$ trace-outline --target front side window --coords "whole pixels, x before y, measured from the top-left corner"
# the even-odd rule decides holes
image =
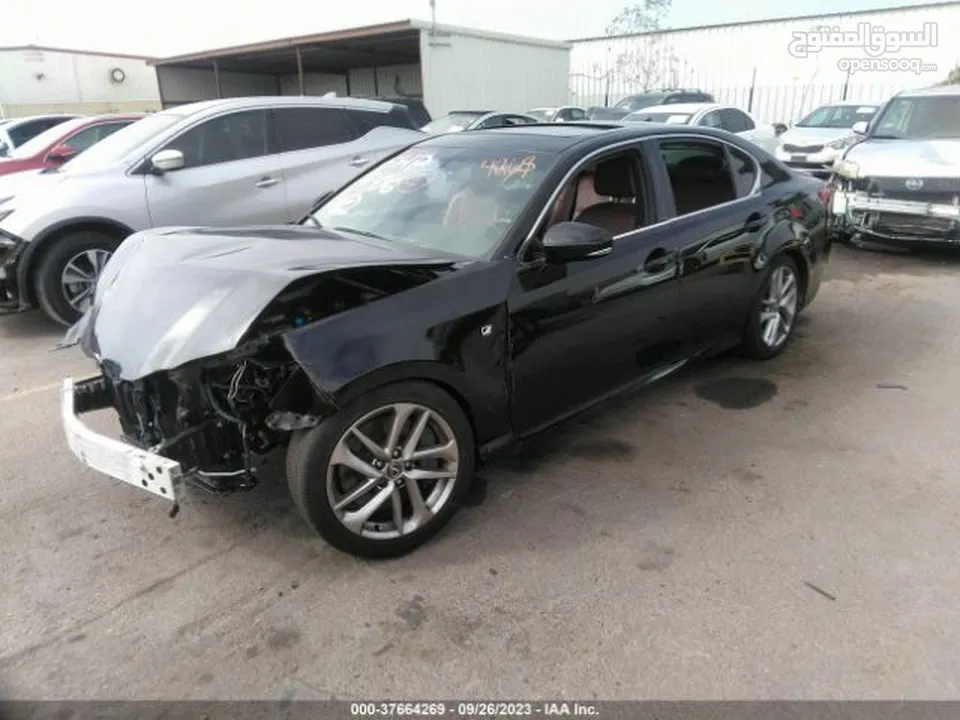
[[[97,142],[99,133],[99,126],[91,126],[77,132],[65,139],[61,144],[70,147],[75,153],[79,154],[90,147]]]
[[[259,157],[267,154],[266,110],[253,110],[233,113],[208,120],[190,129],[167,144],[165,149],[178,150],[184,154],[184,168],[193,168]]]
[[[508,230],[529,203],[556,160],[555,154],[502,151],[492,145],[483,147],[415,146],[388,160],[345,187],[312,215],[322,226],[350,234],[372,237],[385,242],[407,243],[473,258],[485,257],[502,242]]]
[[[707,141],[672,140],[660,143],[661,155],[669,176],[675,203],[677,215],[688,214],[736,200],[739,193],[731,174],[723,144]]]

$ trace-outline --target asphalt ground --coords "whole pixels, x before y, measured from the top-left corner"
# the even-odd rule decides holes
[[[482,472],[470,502],[440,536],[410,556],[390,562],[365,562],[329,549],[298,517],[280,479],[226,499],[199,496],[170,520],[164,501],[83,468],[66,447],[59,420],[58,383],[65,374],[88,375],[92,365],[75,350],[49,352],[61,333],[35,314],[0,318],[0,676],[7,697],[24,699],[557,698],[609,699],[956,698],[960,691],[960,604],[958,447],[960,366],[960,258],[855,252],[842,247],[834,253],[828,279],[785,355],[766,364],[726,357],[706,362],[555,431]],[[104,431],[116,427],[107,413],[92,420]]]

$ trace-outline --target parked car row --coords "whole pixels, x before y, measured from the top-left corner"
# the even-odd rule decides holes
[[[16,148],[22,145],[41,133],[61,123],[80,116],[73,114],[47,114],[18,118],[8,118],[0,122],[0,158],[6,157]]]
[[[211,101],[185,105],[152,114],[113,133],[61,167],[43,173],[13,175],[0,186],[0,310],[19,311],[38,306],[53,319],[66,325],[76,322],[88,307],[96,281],[109,257],[126,237],[137,231],[159,226],[273,224],[293,221],[302,216],[322,193],[336,188],[385,155],[423,136],[403,106],[377,101],[346,98],[270,97]]]

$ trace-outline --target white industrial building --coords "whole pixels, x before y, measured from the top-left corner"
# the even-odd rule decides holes
[[[346,96],[406,96],[420,98],[434,117],[459,109],[504,109],[520,111],[537,106],[563,104],[569,95],[570,44],[473,30],[411,20],[241,46],[154,60],[162,105],[166,107],[202,100],[245,95],[313,95],[331,92]]]
[[[45,113],[69,112],[91,114],[113,112],[136,112],[157,110],[160,106],[160,96],[155,72],[144,57],[80,51],[30,45],[32,46],[0,47],[0,117],[15,117]]]
[[[637,35],[572,40],[570,102],[586,106],[613,104],[626,95],[657,87],[696,87],[714,94],[718,101],[732,103],[749,110],[763,122],[792,121],[822,103],[840,99],[883,101],[898,90],[939,84],[960,61],[960,48],[952,43],[960,26],[960,2],[943,2],[935,4],[711,26],[646,33]]]

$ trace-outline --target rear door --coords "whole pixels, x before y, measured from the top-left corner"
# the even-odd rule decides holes
[[[375,122],[368,117],[352,122],[348,110],[334,107],[315,107],[303,106],[274,108],[272,112],[276,155],[284,181],[286,200],[286,221],[293,222],[304,214],[321,194],[341,186],[378,160],[413,140],[400,130],[378,133],[364,130]],[[384,114],[383,125],[398,121]]]
[[[754,271],[753,261],[759,251],[765,232],[775,221],[773,208],[767,206],[759,188],[760,167],[756,159],[731,144],[712,139],[675,136],[659,141],[661,182],[656,184],[668,195],[671,234],[679,248],[680,282],[680,309],[677,318],[691,353],[739,335],[752,300]]]
[[[278,224],[286,221],[286,206],[282,175],[276,156],[268,155],[267,110],[255,109],[229,113],[205,120],[189,128],[167,143],[163,149],[178,150],[184,154],[184,166],[177,170],[144,176],[149,213],[153,226],[188,225],[230,226],[235,225]]]

